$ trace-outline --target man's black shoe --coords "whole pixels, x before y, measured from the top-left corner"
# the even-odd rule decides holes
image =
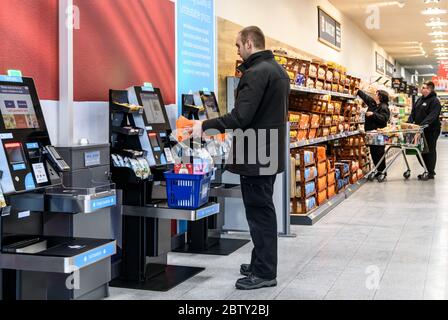
[[[251,265],[249,264],[242,264],[240,270],[240,274],[247,277],[250,276],[251,272]]]
[[[251,275],[245,278],[239,279],[236,283],[236,289],[241,290],[254,290],[269,287],[273,287],[277,286],[277,279],[269,280],[262,279],[252,274]]]

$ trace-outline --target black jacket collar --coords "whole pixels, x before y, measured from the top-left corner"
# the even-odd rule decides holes
[[[272,59],[275,57],[274,56],[273,52],[269,50],[265,50],[265,51],[258,52],[250,56],[242,65],[237,68],[243,73],[247,71],[250,68],[261,61],[266,60]]]
[[[437,97],[437,93],[435,92],[431,92],[427,97],[423,97],[423,100],[426,100]]]

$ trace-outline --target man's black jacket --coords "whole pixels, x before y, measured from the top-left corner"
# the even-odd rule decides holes
[[[422,97],[418,99],[413,108],[411,116],[409,118],[408,122],[416,124],[423,126],[427,125],[429,127],[425,130],[433,131],[437,130],[441,128],[440,116],[442,107],[436,93],[432,92],[431,94],[426,97]]]
[[[375,100],[366,93],[359,89],[358,95],[364,102],[368,107],[368,112],[373,112],[373,116],[370,117],[366,117],[365,122],[365,130],[370,131],[380,129],[386,127],[390,119],[390,112],[388,104],[382,103],[378,105]]]
[[[285,171],[286,139],[286,128],[290,88],[290,79],[284,68],[276,62],[272,51],[264,51],[253,54],[239,69],[243,74],[237,89],[235,107],[232,112],[219,118],[203,122],[203,130],[215,129],[223,133],[228,129],[241,129],[249,136],[251,131],[257,137],[256,141],[248,140],[244,144],[244,150],[241,143],[235,145],[235,138],[233,149],[229,159],[231,163],[226,166],[227,170],[233,173],[245,176],[271,175]],[[270,135],[271,128],[278,133],[278,138],[271,142]],[[260,169],[273,166],[275,170],[269,173]],[[271,145],[275,147],[275,155],[270,155]],[[268,139],[259,137],[264,130]],[[266,161],[265,157],[271,157],[271,162]]]

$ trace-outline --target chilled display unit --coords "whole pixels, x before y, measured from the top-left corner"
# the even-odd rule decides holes
[[[0,298],[9,300],[84,299],[100,299],[108,296],[108,284],[110,280],[111,256],[115,254],[116,246],[115,240],[86,238],[75,238],[70,232],[55,227],[53,220],[63,216],[81,214],[95,214],[95,211],[116,205],[116,197],[113,185],[107,184],[88,189],[76,188],[64,188],[61,174],[71,169],[57,150],[52,146],[33,79],[29,78],[0,76],[0,189],[5,201],[2,205],[0,217]]]

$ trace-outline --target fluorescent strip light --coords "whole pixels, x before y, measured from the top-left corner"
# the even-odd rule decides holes
[[[435,43],[448,43],[448,40],[444,39],[436,39],[438,40],[433,40],[430,42]]]
[[[435,8],[428,8],[421,12],[424,15],[435,15],[446,14],[447,12],[447,10],[442,9],[433,7]]]
[[[434,51],[441,52],[447,52],[448,50],[448,48],[444,47],[437,47],[439,48],[434,48]]]
[[[441,1],[439,0],[424,0],[425,5],[426,4],[434,3],[438,3]]]
[[[430,22],[426,24],[426,26],[431,27],[440,27],[447,26],[448,24],[448,23],[439,21],[432,21],[434,22]]]

